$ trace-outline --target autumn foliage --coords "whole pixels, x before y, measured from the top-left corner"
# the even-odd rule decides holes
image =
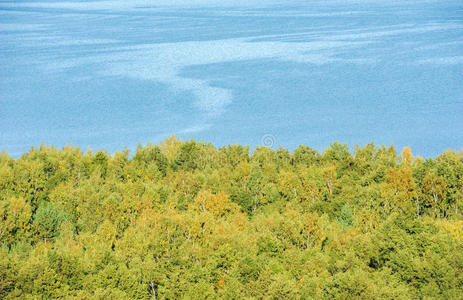
[[[207,143],[180,140],[173,137],[158,145],[139,146],[133,155],[127,150],[110,154],[102,151],[85,153],[74,147],[55,148],[42,146],[14,159],[4,152],[0,156],[0,299],[64,298],[69,299],[342,299],[461,299],[463,290],[463,154],[448,150],[435,158],[415,158],[408,147],[399,155],[393,147],[369,145],[349,151],[346,145],[335,143],[321,153],[306,146],[301,146],[291,153],[287,150],[258,147],[251,154],[249,148],[238,145],[219,148]]]

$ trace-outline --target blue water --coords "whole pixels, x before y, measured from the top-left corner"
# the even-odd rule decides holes
[[[0,147],[15,157],[42,142],[60,147],[70,144],[83,148],[117,150],[127,146],[133,150],[138,143],[157,142],[174,133],[185,139],[193,138],[211,142],[218,146],[237,143],[255,146],[268,142],[264,137],[270,136],[270,146],[293,148],[303,143],[321,151],[335,140],[352,145],[370,143],[412,147],[413,152],[422,156],[433,156],[449,148],[457,150],[463,148],[463,4],[462,0],[438,1],[340,1],[170,0],[146,1],[134,0],[81,2],[59,1],[0,1]]]

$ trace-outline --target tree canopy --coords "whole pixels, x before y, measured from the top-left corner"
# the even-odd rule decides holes
[[[322,298],[345,299],[420,299],[427,298],[459,299],[463,293],[463,153],[447,151],[434,158],[414,157],[409,147],[398,154],[394,148],[370,144],[350,151],[347,145],[334,143],[322,153],[303,145],[291,153],[287,150],[259,147],[251,153],[249,147],[234,145],[218,148],[208,143],[180,140],[173,136],[161,143],[139,146],[133,155],[127,150],[114,153],[83,151],[76,147],[67,146],[60,150],[46,146],[34,148],[15,160],[3,151],[0,155],[0,298],[130,299],[318,299]]]

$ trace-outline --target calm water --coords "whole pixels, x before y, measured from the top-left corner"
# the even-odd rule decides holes
[[[113,151],[124,147],[135,148],[137,143],[156,142],[171,134],[213,142],[217,146],[236,143],[254,146],[262,144],[264,136],[271,135],[271,142],[292,149],[303,143],[322,151],[335,140],[351,145],[372,142],[389,145],[393,143],[399,148],[409,145],[416,154],[431,156],[450,148],[458,150],[463,147],[463,1],[281,1],[177,1],[107,1],[85,2],[46,1],[28,2],[0,0],[0,147],[15,157],[42,142],[60,147],[69,144]]]

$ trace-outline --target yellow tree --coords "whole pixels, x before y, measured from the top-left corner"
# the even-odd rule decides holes
[[[178,138],[173,134],[170,138],[166,138],[163,140],[165,141],[160,143],[161,149],[164,155],[166,156],[169,161],[172,161],[176,156],[181,144],[181,140]]]
[[[446,182],[441,178],[431,172],[427,172],[423,180],[423,189],[426,197],[425,202],[433,208],[435,217],[437,217],[446,210],[445,201],[448,188]]]
[[[330,200],[333,193],[335,184],[337,177],[337,175],[336,166],[332,164],[329,164],[322,169],[322,175],[325,182],[328,193],[327,198]]]
[[[205,191],[203,190],[198,193],[190,207],[197,211],[204,212],[208,212],[212,213],[215,217],[221,217],[226,215],[230,213],[235,213],[239,211],[239,206],[229,200],[228,195],[220,191],[218,194],[213,194],[209,191]]]
[[[412,206],[413,201],[416,197],[415,190],[415,183],[412,174],[412,166],[413,156],[409,147],[405,147],[402,153],[401,164],[398,168],[393,168],[388,171],[386,175],[387,183],[383,186],[382,193],[383,199],[385,199],[385,208],[386,212],[393,211],[397,209],[406,213],[410,213],[413,208]]]

